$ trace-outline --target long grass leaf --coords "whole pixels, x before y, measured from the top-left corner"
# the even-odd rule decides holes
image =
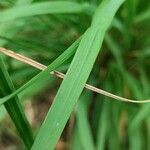
[[[82,150],[81,142],[79,136],[79,132],[76,126],[75,126],[73,134],[71,141],[70,148],[70,150]]]
[[[83,149],[87,149],[94,150],[95,148],[92,135],[88,119],[88,107],[90,103],[89,102],[91,96],[87,93],[88,94],[84,93],[81,97],[78,102],[76,113],[77,128],[79,133],[79,136],[81,143]]]
[[[35,3],[28,5],[20,6],[8,9],[0,12],[0,22],[8,21],[23,17],[27,17],[31,16],[47,14],[66,13],[80,13],[84,11],[90,6],[86,3],[80,4],[75,2],[63,1],[54,1],[52,2],[41,2]]]
[[[5,103],[4,104],[5,107],[10,116],[16,127],[24,143],[28,149],[30,149],[33,143],[33,137],[30,125],[29,124],[23,110],[19,101],[18,97],[17,96],[15,97],[9,101]],[[13,92],[14,90],[14,88],[10,78],[3,61],[1,57],[0,58],[0,88],[1,86],[0,94],[1,96],[5,96]]]
[[[106,98],[105,101],[103,105],[103,109],[101,113],[101,117],[99,123],[98,133],[97,136],[98,136],[97,141],[97,150],[104,150],[105,148],[106,139],[108,131],[109,123],[109,116],[108,118],[110,111],[109,113],[110,109],[110,105],[109,107],[110,103],[109,102],[108,103]]]
[[[91,71],[94,63],[102,44],[104,37],[106,31],[110,25],[113,18],[116,12],[120,6],[123,2],[123,0],[113,0],[107,1],[107,0],[102,2],[102,3],[97,9],[93,19],[91,27],[86,31],[82,38],[74,58],[68,71],[65,78],[62,83],[58,91],[53,104],[52,105],[42,126],[37,136],[33,145],[32,150],[50,149],[54,149],[55,146],[69,117],[74,108],[74,106],[76,103],[82,91]]]

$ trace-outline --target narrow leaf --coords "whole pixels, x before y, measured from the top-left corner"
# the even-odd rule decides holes
[[[54,2],[54,1],[52,2],[41,2],[35,3],[28,5],[20,6],[8,9],[0,12],[0,22],[8,21],[23,17],[27,17],[32,16],[46,14],[67,13],[80,13],[84,11],[89,5],[86,3],[81,4],[74,2],[64,1],[60,1]]]
[[[12,99],[4,104],[5,107],[10,116],[16,127],[24,143],[28,149],[30,149],[33,143],[33,137],[31,129],[26,117],[19,101],[18,97],[17,96]],[[0,56],[0,96],[5,96],[13,92],[14,90],[14,88],[8,73],[3,62],[2,58]]]
[[[33,145],[32,150],[39,150],[43,149],[45,150],[54,149],[55,146],[71,113],[72,112],[77,101],[82,91],[91,71],[94,63],[102,44],[104,37],[106,31],[110,25],[113,18],[116,12],[120,6],[123,2],[123,0],[113,0],[107,1],[107,0],[102,2],[102,3],[97,9],[93,19],[92,24],[85,33],[82,38],[74,58],[68,71],[65,78],[62,83],[58,91],[50,110],[49,111],[45,120],[37,136]],[[62,116],[63,113],[63,118]]]

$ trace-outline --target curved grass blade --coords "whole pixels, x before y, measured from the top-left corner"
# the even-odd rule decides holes
[[[9,101],[5,103],[4,104],[5,107],[10,116],[16,127],[20,136],[22,139],[26,147],[26,148],[30,149],[33,143],[33,135],[31,129],[31,128],[24,113],[21,105],[17,96],[15,97]],[[1,57],[0,58],[0,96],[5,96],[13,92],[14,90],[14,88],[8,73],[6,69],[3,61]]]
[[[80,13],[85,11],[89,6],[87,3],[84,3],[80,4],[75,2],[63,1],[55,1],[51,2],[40,2],[17,7],[11,8],[7,10],[1,11],[0,14],[0,22],[4,22],[12,20],[23,17],[27,17],[31,16],[47,14],[53,14],[62,13],[60,14],[67,13]]]
[[[104,37],[105,33],[110,25],[113,18],[116,12],[120,6],[123,2],[123,0],[111,0],[107,1],[104,0],[100,6],[97,9],[93,19],[91,27],[86,31],[82,38],[74,58],[68,71],[65,78],[62,83],[59,89],[52,105],[42,126],[37,136],[33,145],[32,150],[39,150],[43,149],[45,150],[54,149],[55,146],[71,113],[72,112],[77,101],[82,91],[91,71],[96,58],[98,54],[102,44]]]

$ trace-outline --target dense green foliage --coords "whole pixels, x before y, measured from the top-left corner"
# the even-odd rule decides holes
[[[54,149],[63,131],[68,120],[75,117],[71,131],[72,133],[70,136],[71,140],[67,140],[69,149],[87,149],[92,150],[96,149],[101,150],[107,149],[112,150],[126,149],[137,150],[150,149],[150,120],[149,116],[150,112],[150,104],[133,104],[113,101],[109,98],[94,93],[87,90],[83,91],[85,83],[87,82],[111,92],[124,97],[135,99],[149,99],[150,97],[150,37],[150,6],[148,0],[141,1],[137,0],[73,0],[63,1],[21,0],[2,0],[0,3],[0,46],[10,49],[34,59],[48,66],[48,68],[40,73],[35,69],[15,60],[2,55],[0,57],[0,109],[3,109],[3,103],[22,139],[27,149],[39,150]],[[37,94],[46,87],[50,87],[56,91],[56,94],[53,103],[49,106],[49,110],[45,119],[41,126],[35,130],[30,127],[20,103]],[[56,88],[58,79],[49,75],[49,72],[57,69],[67,74],[57,91]],[[35,131],[36,136],[34,142],[31,130]],[[6,114],[0,112],[1,118],[5,118]],[[51,95],[50,91],[47,95]]]

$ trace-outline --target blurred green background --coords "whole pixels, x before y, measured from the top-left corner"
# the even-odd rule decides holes
[[[126,0],[117,13],[108,32],[105,37],[102,48],[91,73],[88,83],[118,95],[128,98],[140,100],[150,98],[150,11],[150,0]],[[134,104],[119,102],[113,100],[107,97],[85,90],[73,113],[68,122],[56,149],[93,150],[91,149],[108,150],[150,150],[150,104]],[[67,0],[77,2],[81,5],[87,6],[83,12],[73,13],[44,14],[40,15],[21,17],[14,19],[3,20],[2,13],[4,11],[13,9],[34,3],[43,2],[47,0],[0,0],[0,46],[7,48],[31,58],[48,66],[54,60],[67,48],[84,33],[84,32],[90,25],[95,8],[100,4],[101,0]],[[19,94],[27,116],[34,130],[35,134],[40,126],[51,104],[59,86],[61,84],[61,80],[51,75],[48,80],[42,81],[37,85],[31,87]],[[16,150],[25,149],[16,132],[16,130],[4,107],[0,106],[0,150]],[[39,71],[27,65],[3,55],[6,65],[16,89],[35,76]],[[58,70],[65,73],[70,65],[71,58],[67,63],[63,64]]]

